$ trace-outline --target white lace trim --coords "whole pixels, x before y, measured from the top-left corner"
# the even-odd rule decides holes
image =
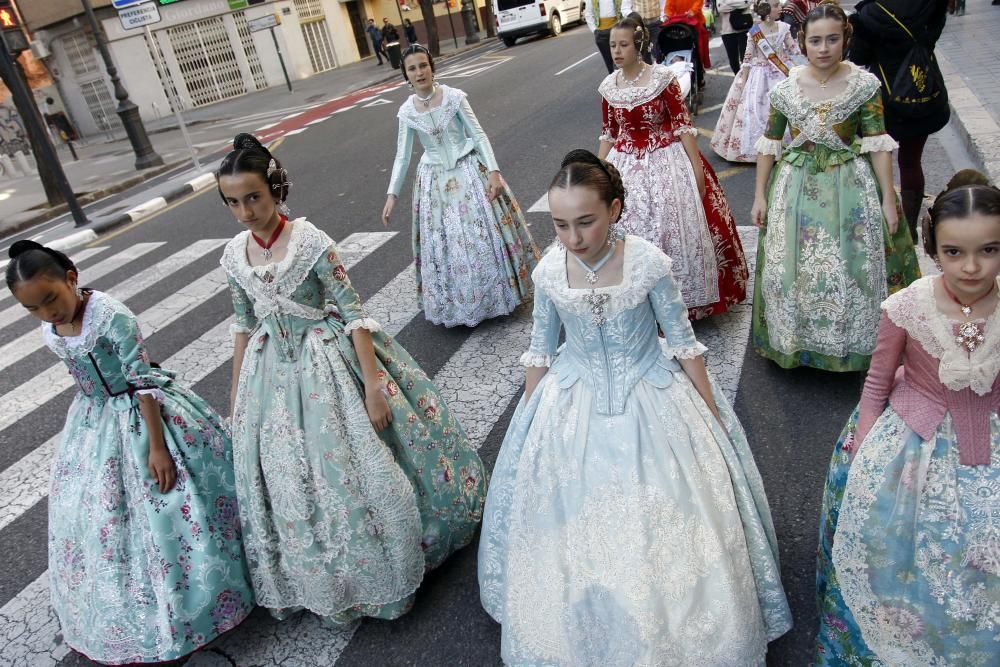
[[[761,155],[771,155],[777,158],[780,158],[783,149],[783,145],[782,141],[769,138],[765,136],[761,136],[757,141],[755,145],[755,151]]]
[[[335,312],[336,306],[328,303],[324,311],[297,303],[290,298],[300,284],[305,280],[319,258],[328,250],[336,247],[332,239],[303,217],[292,222],[293,227],[285,257],[281,262],[259,267],[250,266],[246,257],[246,245],[249,235],[248,231],[241,232],[227,244],[220,263],[245,291],[254,303],[254,314],[259,320],[277,312],[287,313],[310,319],[322,319],[326,313]],[[268,282],[257,277],[267,273],[271,274],[274,278]]]
[[[954,392],[970,387],[980,397],[990,393],[1000,369],[1000,307],[996,308],[985,324],[985,341],[970,353],[956,343],[950,320],[938,310],[934,293],[934,282],[937,277],[927,276],[916,281],[907,288],[887,298],[882,307],[893,323],[902,328],[930,354],[939,360],[939,381]]]
[[[441,84],[442,96],[441,106],[426,112],[420,112],[416,109],[412,95],[402,104],[397,114],[398,118],[411,127],[430,136],[436,136],[447,127],[458,112],[467,95],[464,91]],[[434,115],[433,111],[442,112]]]
[[[891,152],[898,148],[899,144],[888,134],[882,134],[880,135],[863,137],[861,142],[860,153],[883,152]]]
[[[230,334],[234,339],[237,334],[249,334],[252,330],[249,328],[241,325],[235,324],[231,324],[229,328]]]
[[[675,129],[673,131],[675,135],[680,135],[687,134],[697,136],[699,132],[697,128],[690,126],[683,126]]]
[[[606,133],[599,136],[598,139],[600,141],[614,142],[615,141],[614,137],[610,136],[611,135]]]
[[[624,107],[630,111],[636,107],[655,99],[660,95],[670,82],[676,79],[675,73],[667,67],[660,65],[653,65],[649,82],[646,86],[622,88],[617,87],[615,83],[617,72],[613,72],[606,77],[599,86],[598,91],[610,105],[617,107]],[[681,130],[674,130],[676,134]]]
[[[566,269],[566,251],[564,247],[558,246],[545,254],[532,274],[533,282],[546,292],[559,309],[589,320],[593,317],[593,309],[586,297],[592,293],[607,294],[609,298],[604,307],[603,316],[607,321],[635,307],[645,300],[658,281],[670,273],[671,259],[652,244],[637,236],[628,235],[625,240],[622,283],[614,286],[583,289],[571,289],[568,284]]]
[[[526,367],[543,367],[547,368],[551,366],[553,359],[552,355],[534,353],[530,351],[523,353],[519,360],[520,365]]]
[[[707,347],[698,341],[694,346],[679,348],[663,348],[664,353],[677,359],[692,359],[701,356],[708,351]]]
[[[161,405],[165,402],[165,393],[159,388],[151,388],[149,389],[144,389],[136,390],[135,393],[137,395],[149,395]]]
[[[349,334],[358,329],[365,329],[371,332],[383,331],[380,325],[375,319],[367,317],[354,320],[346,325],[344,329],[344,334]]]
[[[76,336],[60,336],[54,333],[52,324],[43,323],[41,329],[45,343],[59,358],[64,359],[71,355],[79,356],[91,353],[98,339],[107,333],[116,314],[123,314],[134,319],[132,312],[123,304],[102,292],[94,291],[90,295],[83,314],[80,333]]]
[[[843,122],[879,90],[880,82],[876,77],[850,62],[845,62],[850,69],[845,90],[841,94],[821,102],[813,102],[802,93],[797,80],[807,66],[798,66],[791,69],[789,77],[775,86],[770,95],[771,104],[786,117],[790,125],[798,129],[800,133],[790,142],[790,147],[798,147],[810,141],[824,145],[833,150],[843,150],[849,147],[832,128],[836,125]],[[820,107],[828,109],[823,119],[818,111]]]

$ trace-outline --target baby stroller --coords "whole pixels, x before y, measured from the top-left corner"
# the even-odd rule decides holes
[[[661,28],[657,39],[659,51],[663,56],[660,62],[674,70],[683,92],[686,88],[686,101],[690,114],[695,115],[701,102],[702,92],[705,85],[705,71],[698,49],[698,37],[694,28],[675,19],[668,19]]]

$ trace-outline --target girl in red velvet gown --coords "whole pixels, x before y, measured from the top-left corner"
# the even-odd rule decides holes
[[[660,247],[673,261],[673,271],[693,321],[725,311],[745,298],[748,279],[747,265],[731,211],[717,177],[696,146],[697,133],[673,73],[662,65],[647,66],[640,57],[649,46],[648,34],[640,21],[630,15],[611,30],[612,55],[619,69],[601,83],[603,123],[599,156],[615,165],[621,174],[627,195],[620,221],[623,231],[643,238]]]

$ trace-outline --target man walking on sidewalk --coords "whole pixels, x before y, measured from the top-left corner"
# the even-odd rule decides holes
[[[382,65],[383,63],[382,57],[384,49],[383,42],[383,33],[375,24],[374,19],[369,19],[366,31],[370,36],[377,60],[377,65]]]
[[[610,47],[610,29],[620,20],[632,12],[632,0],[584,0],[584,17],[595,38],[596,45],[603,59],[609,74],[615,70]]]
[[[382,33],[383,39],[383,43],[399,42],[399,35],[395,26],[390,22],[388,18],[384,18],[383,21]]]

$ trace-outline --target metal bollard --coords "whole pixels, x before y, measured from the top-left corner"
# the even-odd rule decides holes
[[[24,153],[19,150],[14,153],[14,159],[21,170],[26,174],[36,173],[36,171],[28,160]]]
[[[3,154],[0,157],[0,165],[2,165],[4,172],[11,178],[20,178],[25,175],[18,170],[10,156],[11,155]]]

